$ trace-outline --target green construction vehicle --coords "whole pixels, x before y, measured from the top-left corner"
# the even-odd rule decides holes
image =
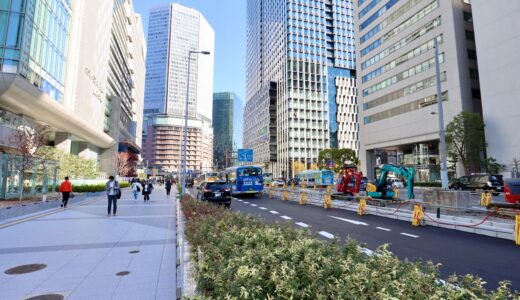
[[[377,199],[394,199],[398,198],[398,193],[396,190],[392,190],[388,189],[387,184],[387,177],[390,172],[402,177],[406,179],[407,183],[407,193],[408,199],[414,199],[415,197],[413,190],[415,169],[411,168],[400,167],[392,165],[385,164],[380,168],[381,172],[376,184],[370,183],[367,184],[367,194],[371,197]]]

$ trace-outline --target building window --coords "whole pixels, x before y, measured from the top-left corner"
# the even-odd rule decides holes
[[[477,54],[475,50],[469,49],[467,51],[468,58],[471,59],[472,59],[476,60],[477,58]]]
[[[479,80],[479,76],[478,69],[476,69],[470,68],[470,78],[474,80]]]
[[[466,22],[473,23],[472,13],[470,12],[468,12],[464,11],[463,13],[464,19]]]
[[[465,32],[466,40],[473,41],[475,41],[475,36],[473,31],[470,31],[466,30]]]

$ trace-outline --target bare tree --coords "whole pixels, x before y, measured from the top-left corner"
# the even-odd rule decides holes
[[[46,135],[48,130],[48,126],[37,125],[33,127],[25,125],[19,125],[9,137],[9,142],[15,149],[18,158],[20,175],[19,198],[20,202],[23,198],[24,180],[25,171],[32,169],[39,159],[38,152],[46,143]]]
[[[519,177],[520,159],[519,161],[515,156],[512,161],[513,170],[512,171],[512,177],[517,178]]]

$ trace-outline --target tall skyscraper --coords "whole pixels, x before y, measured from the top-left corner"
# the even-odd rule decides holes
[[[244,111],[244,147],[254,149],[254,163],[267,164],[269,170],[274,172],[276,176],[292,177],[294,165],[298,162],[308,167],[317,162],[319,150],[332,147],[346,147],[359,150],[357,116],[357,104],[355,88],[355,56],[353,4],[351,0],[332,1],[286,0],[249,0],[247,8],[247,40],[246,103]]]
[[[439,128],[437,105],[436,78],[434,50],[434,38],[438,41],[445,126],[461,111],[481,111],[478,73],[470,3],[466,0],[443,0],[367,1],[355,1],[358,6],[356,20],[359,30],[356,34],[357,44],[357,62],[360,109],[361,159],[363,171],[372,179],[375,175],[374,168],[379,164],[391,163],[415,167],[417,181],[434,181],[440,179]]]
[[[473,0],[472,6],[476,45],[478,54],[478,61],[479,77],[481,88],[483,112],[486,133],[487,149],[487,155],[494,158],[500,163],[506,166],[505,177],[515,176],[520,177],[519,171],[513,162],[514,157],[520,161],[520,140],[516,131],[520,117],[520,85],[517,74],[520,66],[520,58],[517,53],[520,48],[520,37],[517,32],[520,27],[520,1],[512,0],[493,1]]]
[[[227,92],[213,93],[213,126],[214,132],[213,159],[216,170],[221,170],[233,165],[234,161],[235,153],[238,149],[242,147],[243,126],[243,104],[242,102],[235,93]]]
[[[208,171],[213,167],[212,158],[213,132],[211,127],[212,109],[214,31],[201,13],[176,3],[150,10],[148,34],[148,43],[147,70],[145,93],[145,116],[143,144],[145,151],[144,156],[148,164],[148,168],[167,174],[179,172],[181,164],[181,157],[180,153],[183,134],[187,82],[188,76],[188,55],[190,51],[210,51],[211,55],[199,55],[195,54],[191,55],[190,85],[188,105],[188,113],[189,121],[188,128],[189,134],[187,144],[188,157],[187,162],[187,169],[195,171]]]
[[[21,121],[32,127],[36,123],[48,124],[53,132],[48,135],[48,143],[62,150],[88,158],[100,159],[102,171],[108,174],[115,174],[114,157],[122,146],[139,151],[137,144],[140,138],[137,124],[142,122],[142,111],[144,92],[144,58],[146,54],[143,31],[139,15],[135,14],[131,0],[113,0],[71,1],[51,0],[43,1],[0,1],[0,118],[10,122],[0,122],[0,147],[5,145],[6,137]]]

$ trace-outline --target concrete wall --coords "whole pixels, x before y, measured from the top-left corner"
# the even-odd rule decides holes
[[[498,1],[478,0],[473,0],[472,4],[477,48],[484,120],[486,126],[487,154],[496,159],[500,163],[507,165],[507,170],[503,173],[507,177],[511,176],[511,164],[514,157],[520,160],[520,139],[517,131],[520,118],[520,81],[518,77],[518,71],[520,67],[520,35],[518,31],[520,27],[520,0],[502,0]]]

